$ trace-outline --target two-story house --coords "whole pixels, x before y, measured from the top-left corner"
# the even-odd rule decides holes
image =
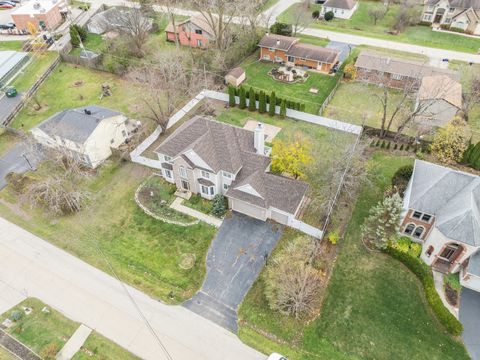
[[[176,184],[178,189],[200,195],[209,200],[219,193],[226,196],[231,209],[261,220],[271,219],[288,226],[298,214],[303,203],[308,185],[301,181],[269,173],[270,163],[269,148],[265,146],[265,137],[263,125],[259,123],[254,131],[240,128],[197,116],[186,122],[177,129],[155,150],[161,163],[161,175],[166,181]]]
[[[325,48],[309,44],[305,44],[299,43],[299,39],[297,38],[273,34],[266,34],[259,43],[260,51],[260,60],[284,64],[288,66],[298,66],[319,71],[325,73],[329,73],[333,66],[339,62],[339,51],[335,49]]]
[[[186,46],[202,48],[206,48],[210,43],[215,41],[215,33],[211,26],[202,16],[195,16],[186,20],[175,23],[175,30],[172,22],[168,24],[165,30],[167,41],[175,42],[175,33],[180,44]]]
[[[447,29],[463,31],[469,34],[480,35],[480,2],[477,0],[425,0],[422,16],[422,21],[431,23],[435,25],[440,26]]]
[[[480,247],[480,177],[416,159],[413,172],[404,196],[404,204],[405,215],[400,228],[401,233],[408,236],[422,245],[421,259],[435,270],[445,273],[461,271],[461,283],[465,286],[480,292],[480,256],[478,252]]]

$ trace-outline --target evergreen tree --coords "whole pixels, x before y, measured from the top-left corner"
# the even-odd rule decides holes
[[[283,118],[287,117],[286,116],[286,101],[284,98],[281,103],[280,112],[280,116]]]
[[[462,162],[467,163],[471,162],[470,161],[470,158],[472,153],[475,146],[470,142],[462,157]]]
[[[300,111],[305,112],[305,103],[302,103],[300,109]]]
[[[255,92],[253,88],[254,87],[250,87],[249,94],[249,102],[248,109],[251,111],[255,111],[256,109],[256,99]]]
[[[246,107],[246,95],[244,87],[240,88],[239,97],[239,108],[241,109],[245,109]]]
[[[265,92],[263,91],[261,91],[259,95],[259,107],[258,111],[261,113],[265,113],[266,111],[266,99]]]
[[[269,115],[271,116],[275,115],[276,97],[275,93],[273,90],[270,96],[269,107]]]
[[[235,105],[235,88],[233,86],[229,86],[228,88],[229,98],[229,105],[230,107],[234,107]]]

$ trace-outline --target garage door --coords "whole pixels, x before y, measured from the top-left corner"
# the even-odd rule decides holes
[[[279,223],[286,225],[288,225],[288,219],[289,217],[283,213],[277,211],[273,209],[271,211],[271,219]]]
[[[255,218],[262,220],[266,220],[266,210],[252,205],[243,201],[232,199],[232,210],[236,211]]]

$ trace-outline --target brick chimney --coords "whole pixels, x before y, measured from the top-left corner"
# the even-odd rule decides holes
[[[264,127],[262,123],[258,123],[257,126],[254,131],[254,148],[256,149],[256,153],[259,154],[264,155],[265,146],[265,142]]]

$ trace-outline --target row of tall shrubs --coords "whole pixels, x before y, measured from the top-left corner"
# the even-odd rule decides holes
[[[463,162],[467,164],[471,167],[477,170],[480,170],[480,142],[476,143],[478,144],[470,144],[467,148],[463,155]]]

